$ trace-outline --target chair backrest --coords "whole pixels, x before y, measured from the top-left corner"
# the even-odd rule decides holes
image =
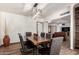
[[[55,32],[52,37],[52,38],[55,37],[63,37],[63,41],[66,41],[66,33],[64,32]]]
[[[28,37],[32,36],[32,33],[30,32],[26,32],[26,36]]]
[[[63,37],[55,37],[57,38],[53,38],[50,51],[50,55],[59,55],[61,47],[63,41]]]
[[[37,33],[33,33],[33,36],[38,36],[38,34]]]
[[[46,33],[46,37],[47,39],[51,39],[51,33]]]
[[[42,31],[40,35],[43,39],[45,37],[45,33],[43,32]]]
[[[22,35],[19,33],[18,33],[21,45],[22,49],[24,49],[25,45],[24,47],[24,43]]]

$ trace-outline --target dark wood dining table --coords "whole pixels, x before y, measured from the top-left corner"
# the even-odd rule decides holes
[[[30,40],[37,48],[36,49],[36,53],[38,56],[38,48],[40,44],[48,43],[52,40],[49,39],[38,37],[38,40],[35,40],[33,36],[29,37],[28,36],[28,40]]]

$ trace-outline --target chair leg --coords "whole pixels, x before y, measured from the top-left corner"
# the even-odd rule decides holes
[[[37,49],[36,46],[33,50],[33,55],[37,55]]]
[[[22,56],[23,55],[27,55],[25,53],[21,51]]]
[[[34,53],[36,53],[36,49],[34,47],[33,50],[33,55],[37,55]]]
[[[33,56],[34,54],[34,47],[32,53],[33,51]]]
[[[23,52],[22,48],[20,48],[20,51],[22,55],[26,55],[27,54]]]

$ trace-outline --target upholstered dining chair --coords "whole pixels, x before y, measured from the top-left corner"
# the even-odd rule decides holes
[[[32,32],[26,32],[26,40],[29,46],[32,47],[33,47],[33,46],[32,42],[28,40],[29,39],[27,38],[32,36]]]
[[[40,35],[42,38],[45,38],[45,33],[43,32],[41,32]]]
[[[63,41],[63,37],[55,37],[57,38],[53,38],[51,42],[51,46],[49,48],[45,48],[38,50],[41,51],[43,52],[39,52],[40,54],[45,55],[59,55],[60,54],[61,46]]]
[[[27,41],[25,42],[24,43],[23,38],[21,34],[19,33],[18,33],[21,45],[22,49],[21,47],[20,50],[23,55],[27,54],[32,51],[33,53],[34,49],[30,47],[29,47],[27,43],[29,43]]]
[[[61,46],[63,41],[63,37],[55,37],[57,38],[53,38],[52,44],[51,44],[50,55],[59,55],[60,54]]]
[[[50,40],[51,38],[51,33],[46,33],[46,35],[43,31],[41,34],[42,38],[45,37],[45,39],[46,39]],[[47,43],[41,44],[42,47],[48,49],[50,44],[52,43],[51,42]]]
[[[46,33],[46,39],[51,39],[51,33]]]
[[[26,32],[26,37],[31,37],[32,36],[32,32]]]
[[[63,41],[66,41],[67,40],[67,36],[65,32],[55,32],[54,34],[53,32],[52,38],[57,37],[63,37]]]

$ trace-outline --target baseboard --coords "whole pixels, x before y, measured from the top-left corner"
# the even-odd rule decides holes
[[[10,43],[10,45],[17,44],[21,42],[13,42],[15,43]],[[0,47],[4,46],[2,45],[4,44],[0,45]]]
[[[10,45],[17,44],[21,42],[13,42],[15,43],[10,43]]]

